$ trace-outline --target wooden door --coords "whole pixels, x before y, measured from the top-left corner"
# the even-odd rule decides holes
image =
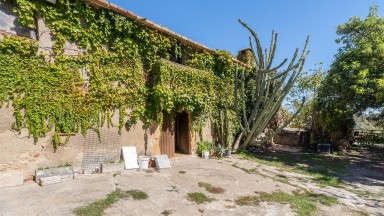
[[[173,125],[173,118],[168,114],[164,112],[163,115],[162,134],[161,133],[160,144],[160,150],[161,154],[167,154],[169,158],[170,158],[174,157],[175,149],[175,141]]]
[[[177,152],[185,154],[190,154],[190,149],[189,130],[189,117],[187,113],[183,112],[184,113],[179,113],[176,115],[175,124],[175,129],[176,139],[175,137],[176,145],[175,143]]]

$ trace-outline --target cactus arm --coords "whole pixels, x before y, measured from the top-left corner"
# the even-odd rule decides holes
[[[241,85],[242,101],[243,118],[243,121],[245,126],[245,130],[246,130],[248,134],[250,130],[250,129],[247,119],[246,111],[246,107],[245,100],[246,100],[244,84],[245,83],[244,74],[244,67],[241,74]]]
[[[246,106],[246,93],[244,87],[245,83],[243,70],[241,77],[241,86],[239,86],[240,77],[236,68],[235,91],[235,109],[241,132],[246,138],[244,142],[237,150],[244,150],[250,144],[251,140],[260,136],[280,107],[283,101],[298,78],[303,69],[304,64],[309,51],[307,51],[309,36],[307,40],[300,56],[298,47],[295,51],[293,57],[285,70],[278,72],[289,60],[285,59],[275,67],[272,67],[277,45],[278,34],[273,31],[270,45],[268,49],[263,50],[260,43],[257,33],[252,30],[246,23],[239,19],[239,21],[251,34],[249,40],[251,49],[256,67],[254,69],[256,86],[254,94],[256,100],[252,108],[252,112],[247,117]],[[269,139],[292,121],[302,109],[303,103],[290,120],[270,134],[267,138],[261,141],[265,141]],[[239,110],[238,104],[242,102],[242,114]],[[239,101],[238,92],[240,92],[242,101]],[[235,147],[239,142],[239,137],[235,142]],[[252,43],[254,40],[255,41],[255,48]],[[241,87],[240,91],[237,89]]]
[[[289,92],[290,89],[293,85],[298,76],[298,73],[293,73],[287,83],[289,83],[283,88],[282,92],[278,91],[274,92],[272,98],[271,96],[267,102],[266,102],[264,107],[260,113],[260,114],[256,120],[256,121],[249,133],[249,134],[246,139],[242,146],[246,147],[250,141],[250,140],[253,136],[251,134],[254,134],[259,135],[264,129],[267,125],[269,121],[273,116],[276,112],[280,106],[285,97]],[[279,95],[277,102],[273,103],[273,100]],[[283,82],[282,81],[277,89],[279,89]],[[267,112],[270,111],[269,113]]]
[[[274,29],[272,32],[272,38],[271,43],[269,56],[268,61],[267,67],[265,68],[270,69],[271,66],[273,61],[276,49],[278,37],[278,33],[275,33]]]
[[[275,71],[276,71],[282,67],[288,60],[287,58],[285,59],[277,66],[273,68],[268,70],[268,71],[272,71],[270,72]]]
[[[228,147],[229,143],[228,144],[229,130],[229,126],[228,109],[228,94],[226,95],[225,108],[224,117],[225,133],[225,146]]]
[[[250,47],[252,53],[256,68],[260,67],[259,66],[259,62],[257,58],[256,57],[254,48],[253,47],[252,38],[250,35],[249,39],[249,43]]]
[[[281,132],[283,128],[284,128],[292,122],[297,116],[301,111],[304,106],[305,101],[305,97],[303,97],[301,105],[299,108],[292,117],[281,126],[277,129],[271,134],[262,140],[254,142],[254,144],[260,144],[265,142],[269,140],[277,134]]]
[[[264,68],[263,56],[263,52],[260,41],[256,32],[251,28],[244,22],[240,19],[237,20],[244,26],[244,27],[248,29],[255,40],[256,42],[257,51],[260,67],[260,68]]]
[[[244,135],[247,135],[247,133],[244,128],[241,121],[238,105],[239,104],[238,93],[238,66],[236,65],[235,75],[234,92],[235,108],[235,110],[237,118],[239,125],[240,128]]]

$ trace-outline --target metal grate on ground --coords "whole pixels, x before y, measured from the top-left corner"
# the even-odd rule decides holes
[[[85,138],[83,158],[82,161],[82,170],[87,173],[91,172],[94,173],[100,171],[100,164],[103,162],[115,162],[120,160],[121,148],[120,140],[121,138],[116,130],[108,129],[100,129],[100,139],[98,133],[93,130],[88,130]]]

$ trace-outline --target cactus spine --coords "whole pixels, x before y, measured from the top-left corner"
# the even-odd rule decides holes
[[[294,119],[300,111],[303,106],[305,100],[303,97],[302,105],[291,118],[280,127],[264,138],[260,140],[260,136],[268,124],[280,107],[284,99],[296,81],[304,66],[306,57],[309,53],[307,47],[309,40],[308,36],[303,50],[300,57],[297,59],[300,50],[297,48],[291,61],[287,68],[281,71],[281,69],[288,60],[287,58],[276,67],[272,67],[272,64],[276,49],[278,34],[273,31],[270,47],[263,52],[257,33],[239,18],[239,21],[245,28],[249,30],[252,36],[249,37],[250,47],[254,56],[254,61],[255,65],[254,70],[254,76],[256,87],[254,92],[256,100],[248,116],[245,102],[246,98],[245,90],[244,69],[242,70],[240,80],[240,87],[239,85],[238,68],[236,68],[235,79],[235,88],[234,92],[235,100],[235,109],[241,132],[239,136],[233,144],[233,148],[240,152],[245,149],[250,143],[255,144],[259,144],[269,140],[277,133],[278,133]],[[239,146],[242,136],[245,136],[245,141]],[[254,48],[253,39],[256,44]],[[240,92],[240,98],[237,96]],[[253,142],[255,138],[257,141]]]

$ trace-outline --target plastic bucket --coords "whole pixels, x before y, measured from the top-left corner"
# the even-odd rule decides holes
[[[202,158],[205,159],[209,159],[209,151],[202,151]]]
[[[139,156],[139,168],[142,169],[148,169],[148,168],[150,157],[146,156]]]

